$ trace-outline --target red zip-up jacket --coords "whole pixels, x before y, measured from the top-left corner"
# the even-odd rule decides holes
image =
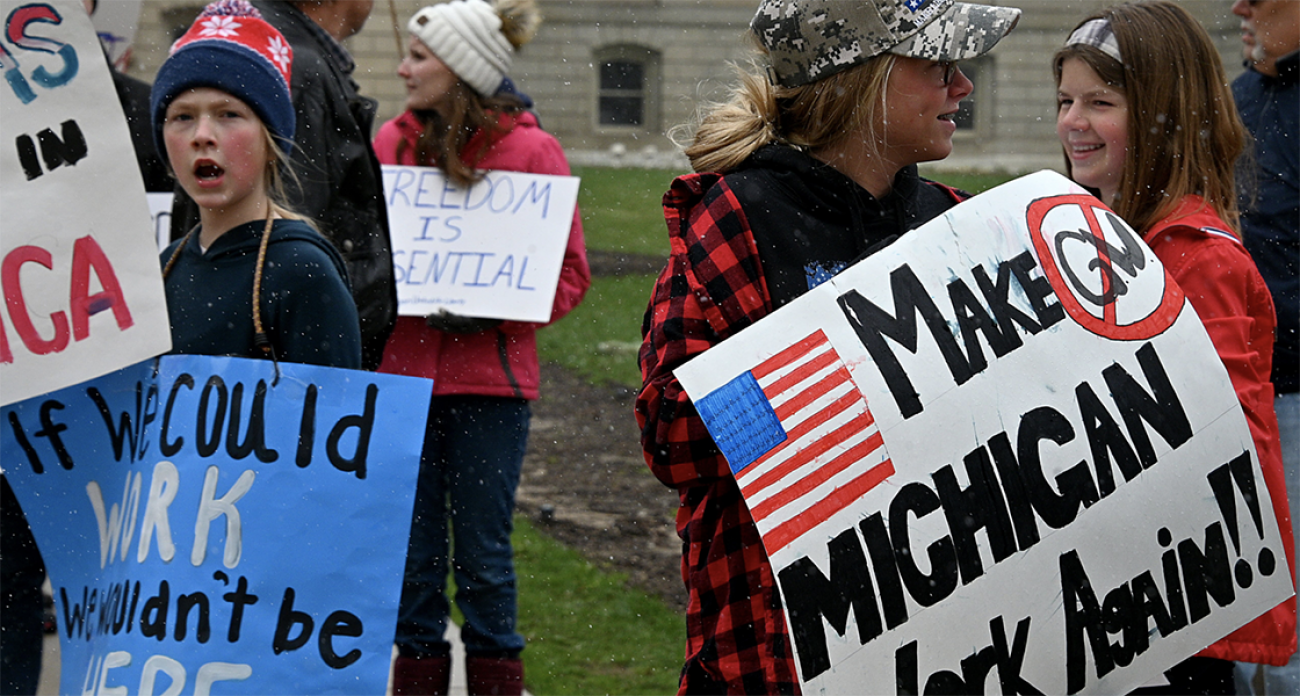
[[[535,333],[543,324],[508,320],[489,330],[466,334],[452,334],[429,328],[422,317],[401,316],[387,344],[380,372],[432,378],[434,395],[466,394],[537,399],[539,392],[539,370]],[[490,144],[476,166],[481,169],[568,176],[570,172],[566,157],[555,138],[541,129],[532,113],[525,112],[512,116],[502,115],[500,123],[510,131]],[[560,319],[580,303],[591,282],[579,212],[576,207],[549,323]],[[382,125],[372,144],[382,164],[415,165],[415,145],[422,128],[415,114],[408,111]],[[486,145],[483,131],[469,141],[465,153],[477,153]],[[398,143],[406,142],[398,158]]]
[[[1228,230],[1228,225],[1197,197],[1188,196],[1168,215],[1144,234],[1144,239],[1190,300],[1227,370],[1246,417],[1282,535],[1288,570],[1294,568],[1295,556],[1278,433],[1271,373],[1276,316],[1269,289],[1243,245]],[[1201,652],[1200,656],[1284,666],[1297,648],[1296,605],[1294,596]]]

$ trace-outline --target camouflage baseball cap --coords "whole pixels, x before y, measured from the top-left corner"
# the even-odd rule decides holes
[[[1014,27],[1021,13],[1020,9],[956,2],[952,0],[762,0],[750,28],[770,54],[773,79],[780,86],[793,87],[817,81],[884,53],[941,61],[969,59],[987,52]]]

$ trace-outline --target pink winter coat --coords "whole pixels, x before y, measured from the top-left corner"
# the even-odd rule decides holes
[[[445,333],[428,327],[422,317],[401,316],[387,345],[379,372],[433,378],[433,395],[467,394],[538,399],[539,372],[535,333],[543,324],[507,321],[490,330],[467,334]],[[557,140],[539,127],[535,116],[526,112],[513,116],[501,116],[503,126],[514,120],[509,132],[491,144],[477,166],[480,170],[499,170],[554,175],[570,175],[568,162]],[[575,208],[570,234],[549,322],[555,322],[579,304],[591,282],[579,212]],[[421,126],[416,115],[408,111],[382,125],[373,143],[379,162],[387,164],[416,165],[414,152]],[[482,131],[465,147],[468,153],[476,153],[485,145]],[[398,159],[398,142],[407,141]]]

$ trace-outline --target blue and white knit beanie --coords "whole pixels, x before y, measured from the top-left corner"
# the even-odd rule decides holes
[[[282,34],[263,19],[259,11],[244,0],[220,0],[207,6],[184,35],[174,43],[154,82],[151,97],[151,113],[155,144],[161,157],[168,159],[162,131],[168,104],[187,89],[210,86],[228,93],[245,102],[259,117],[287,155],[291,149],[295,133],[296,119],[290,93],[292,50]]]

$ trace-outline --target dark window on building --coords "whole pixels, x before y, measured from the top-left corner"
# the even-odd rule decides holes
[[[989,85],[982,85],[986,64],[984,60],[969,60],[960,62],[960,68],[963,74],[974,83],[974,91],[961,102],[958,112],[954,120],[958,131],[973,131],[976,127],[976,118],[980,97],[988,94]]]
[[[599,101],[599,125],[632,126],[644,125],[645,118],[645,93],[646,77],[644,64],[636,61],[615,59],[603,61],[600,66],[599,79],[600,92]]]

